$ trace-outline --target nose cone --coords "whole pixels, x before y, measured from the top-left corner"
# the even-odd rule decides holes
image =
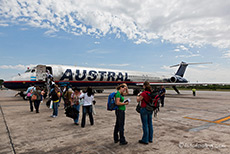
[[[30,83],[27,82],[30,81],[30,75],[28,74],[29,75],[25,74],[20,74],[22,75],[15,76],[10,79],[11,80],[6,81],[5,80],[3,84],[4,86],[4,87],[9,89],[16,90],[26,90]]]
[[[29,83],[25,81],[4,81],[3,86],[4,84],[4,87],[9,89],[14,90],[20,91],[25,90],[27,89],[30,83]]]

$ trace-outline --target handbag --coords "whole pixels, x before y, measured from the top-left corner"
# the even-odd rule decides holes
[[[141,107],[140,102],[139,102],[136,107],[136,110],[139,114],[140,112]]]
[[[31,93],[29,93],[31,92],[27,93],[27,97],[31,97]]]
[[[66,116],[70,118],[75,119],[78,117],[79,113],[79,111],[75,108],[72,106],[68,106],[67,108],[66,106],[65,112]]]
[[[34,89],[33,87],[30,91],[30,92],[27,93],[27,97],[31,97],[32,93],[33,94]]]
[[[46,101],[46,106],[49,108],[50,107],[51,99],[48,99],[47,103]]]
[[[31,100],[33,101],[37,100],[37,96],[34,94],[33,96],[32,94]]]

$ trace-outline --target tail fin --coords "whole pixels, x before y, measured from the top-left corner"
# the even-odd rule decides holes
[[[176,73],[175,75],[177,75],[183,77],[187,67],[189,65],[204,64],[212,64],[212,62],[198,63],[187,63],[182,61],[181,63],[176,65],[171,66],[169,67],[174,67],[179,66],[179,68]]]
[[[181,61],[180,66],[175,75],[177,75],[183,77],[185,72],[188,65],[187,63],[183,62],[182,63]]]

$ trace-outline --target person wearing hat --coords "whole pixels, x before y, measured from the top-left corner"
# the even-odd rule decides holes
[[[115,96],[115,101],[118,108],[119,109],[115,110],[116,117],[116,121],[114,129],[114,143],[118,143],[120,140],[120,145],[126,145],[128,143],[125,138],[124,133],[125,115],[126,105],[130,104],[129,103],[128,101],[126,102],[124,102],[124,95],[127,95],[128,93],[128,88],[126,84],[121,84],[116,88],[117,90],[117,92]],[[118,133],[119,131],[119,135],[118,137]]]

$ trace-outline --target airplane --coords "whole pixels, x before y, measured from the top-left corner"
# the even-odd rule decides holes
[[[207,63],[190,63],[182,62],[179,64],[171,66],[174,67],[179,66],[177,72],[172,76],[168,78],[162,77],[157,76],[151,73],[138,72],[134,71],[117,70],[97,68],[91,68],[74,66],[58,65],[38,65],[32,68],[27,68],[26,72],[14,77],[9,81],[4,81],[3,85],[7,88],[13,90],[20,91],[20,95],[25,99],[26,95],[25,92],[30,85],[32,84],[43,87],[47,87],[47,78],[48,74],[51,74],[54,80],[55,84],[62,85],[69,85],[73,87],[86,88],[90,86],[94,89],[99,93],[103,92],[104,89],[113,89],[118,85],[122,83],[126,83],[128,85],[129,89],[133,89],[133,94],[136,95],[139,93],[142,88],[145,81],[149,81],[151,86],[155,87],[158,86],[172,86],[175,91],[179,94],[180,93],[176,87],[176,86],[187,85],[200,85],[206,83],[189,83],[184,77],[185,72],[188,65],[197,64],[209,64]]]

